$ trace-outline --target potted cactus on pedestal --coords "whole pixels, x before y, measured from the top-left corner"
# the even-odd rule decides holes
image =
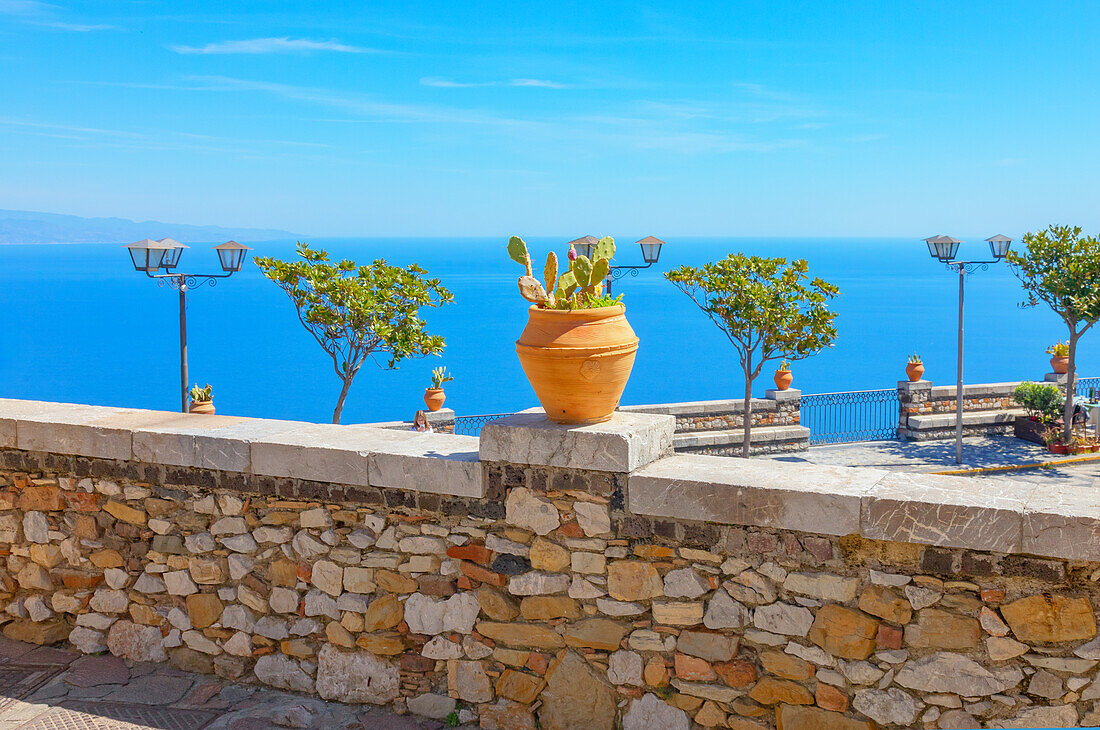
[[[1046,353],[1051,355],[1050,364],[1055,374],[1066,374],[1068,369],[1069,355],[1069,343],[1068,342],[1057,342],[1047,348]]]
[[[793,375],[790,369],[790,363],[786,360],[782,360],[780,365],[774,373],[773,380],[778,390],[783,391],[788,390],[793,381]]]
[[[530,302],[527,325],[516,344],[520,362],[548,418],[557,423],[579,424],[603,422],[611,418],[623,393],[633,365],[639,341],[626,319],[624,306],[618,299],[606,295],[603,288],[615,250],[614,239],[606,236],[595,245],[592,259],[578,255],[571,245],[568,254],[568,269],[559,275],[557,255],[550,251],[544,269],[544,283],[535,278],[525,241],[513,235],[508,244],[509,257],[526,268],[518,283],[521,295]]]
[[[910,382],[916,382],[921,380],[925,371],[921,356],[915,353],[909,356],[906,368],[906,373]]]
[[[212,387],[209,383],[202,389],[196,383],[189,393],[190,399],[189,412],[203,414],[215,414],[215,410],[212,400]]]
[[[441,366],[436,368],[432,372],[431,379],[432,385],[425,390],[424,401],[429,411],[434,412],[439,411],[443,406],[446,398],[443,387],[444,383],[452,381],[453,377],[447,372],[445,367]]]

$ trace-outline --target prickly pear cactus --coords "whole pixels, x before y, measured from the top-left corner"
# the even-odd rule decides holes
[[[568,270],[558,275],[558,257],[552,251],[548,254],[544,270],[545,285],[534,277],[529,253],[525,242],[517,236],[511,236],[507,246],[509,257],[524,266],[525,274],[517,280],[520,293],[526,299],[543,307],[565,306],[569,308],[601,305],[589,303],[601,294],[604,282],[610,270],[610,261],[615,251],[614,239],[605,236],[595,244],[592,259],[579,255],[571,244],[567,256]]]

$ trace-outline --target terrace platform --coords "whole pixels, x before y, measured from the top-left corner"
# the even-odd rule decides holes
[[[1056,456],[1042,447],[1010,436],[965,437],[963,444],[963,465],[955,465],[955,443],[953,439],[917,442],[896,440],[865,442],[813,447],[797,454],[780,454],[757,457],[777,461],[835,466],[859,466],[914,473],[934,473],[947,471],[989,469],[988,474],[974,474],[978,478],[1010,476],[1017,480],[1044,482],[1057,481],[1058,485],[1100,486],[1100,454],[1072,456]],[[1050,464],[1043,467],[996,471],[1002,467],[1020,467],[1037,463]]]

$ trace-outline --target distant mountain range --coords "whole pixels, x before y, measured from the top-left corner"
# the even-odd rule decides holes
[[[293,233],[276,229],[232,228],[146,221],[140,222],[119,218],[89,218],[51,213],[0,209],[0,244],[75,243],[128,243],[146,238],[158,239],[169,237],[184,243],[219,243],[228,240],[255,241],[295,238]]]

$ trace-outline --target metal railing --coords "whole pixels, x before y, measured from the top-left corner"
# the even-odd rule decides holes
[[[1100,377],[1088,377],[1086,378],[1078,377],[1076,384],[1076,395],[1081,396],[1094,396],[1100,392]]]
[[[898,393],[896,389],[853,391],[802,395],[800,425],[810,428],[810,445],[832,444],[865,441],[890,440],[897,438],[899,411]]]
[[[464,416],[455,416],[454,433],[464,435],[479,436],[482,427],[487,423],[514,414],[506,413],[488,414]]]

